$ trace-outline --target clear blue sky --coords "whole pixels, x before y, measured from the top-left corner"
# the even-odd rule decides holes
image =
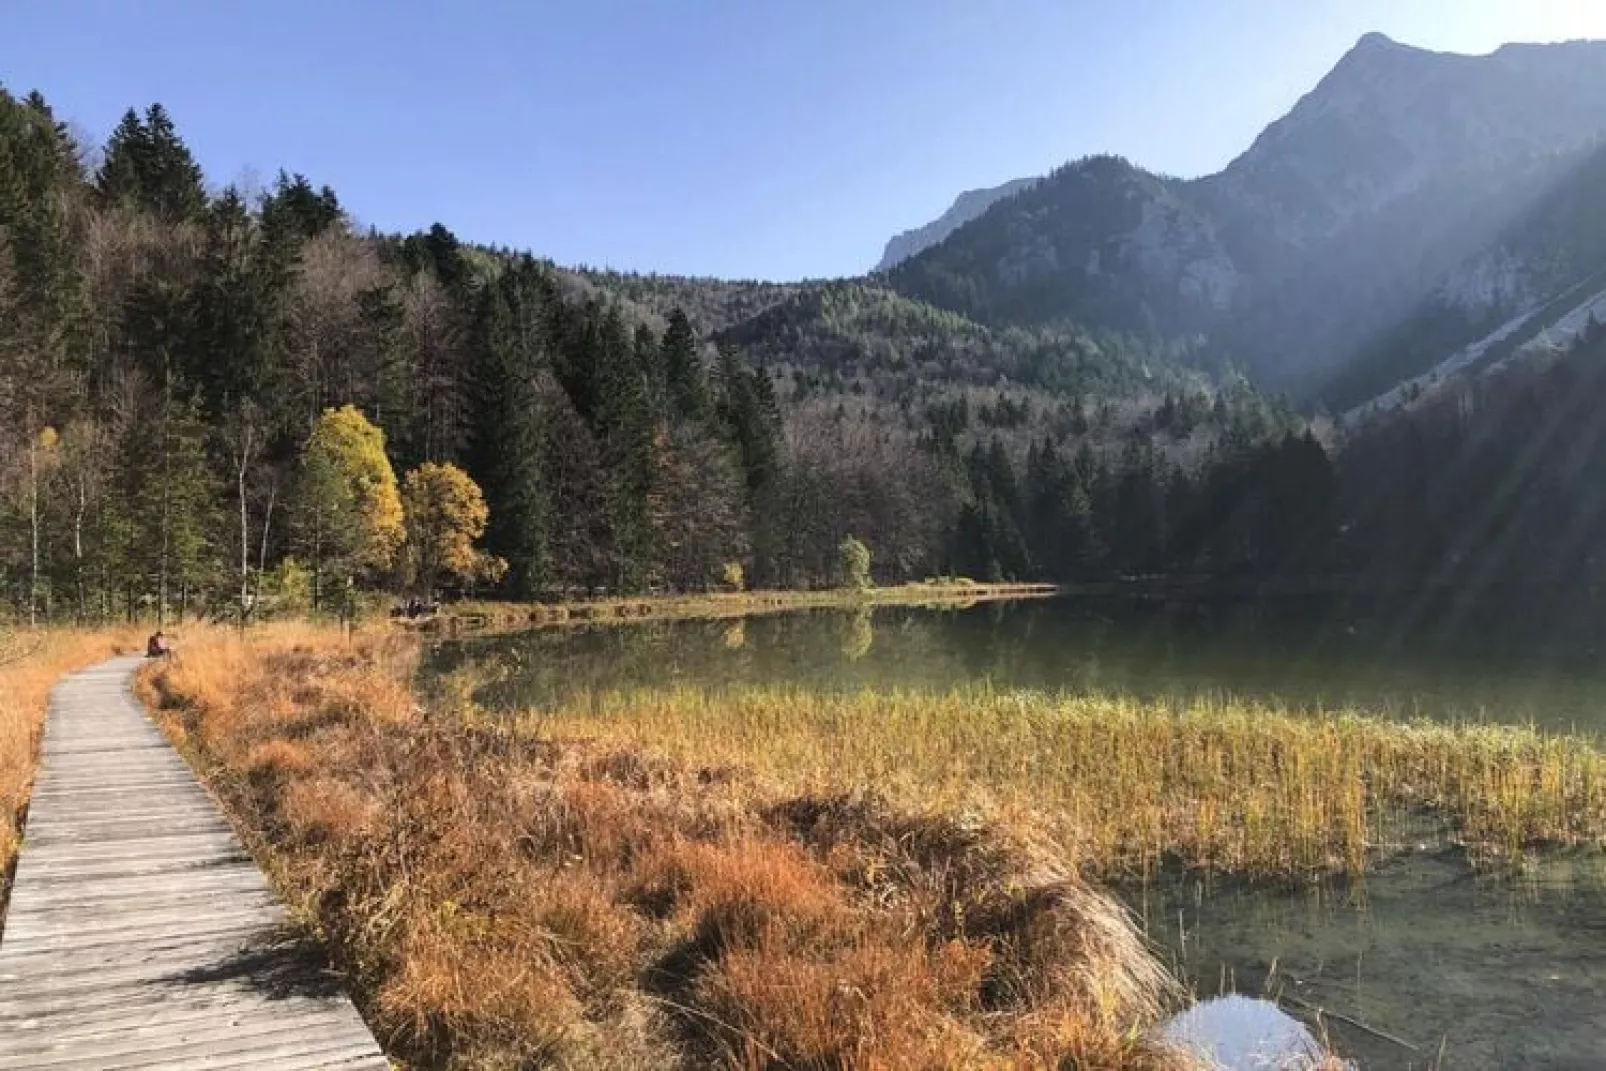
[[[284,0],[249,4],[232,0],[32,0],[6,6],[0,82],[17,92],[38,87],[65,117],[101,139],[127,106],[162,101],[216,185],[283,167],[332,186],[361,223],[407,231],[440,220],[465,238],[527,248],[566,263],[740,277],[794,278],[859,272],[874,263],[887,236],[936,217],[960,190],[1042,172],[1072,157],[1109,150],[1166,173],[1192,175],[1217,170],[1318,80],[1364,31],[1379,30],[1408,44],[1483,53],[1506,41],[1606,37],[1604,0],[633,0],[456,0]]]

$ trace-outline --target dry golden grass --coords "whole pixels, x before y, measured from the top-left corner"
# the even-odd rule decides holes
[[[337,633],[278,626],[244,638],[225,632],[190,640],[172,663],[151,667],[142,686],[176,739],[201,766],[284,894],[327,942],[391,1053],[419,1067],[507,1068],[543,1065],[624,1068],[687,1066],[847,1068],[996,1067],[1183,1068],[1188,1061],[1148,1040],[1146,1030],[1181,999],[1119,906],[1026,842],[938,811],[896,807],[877,794],[789,792],[744,769],[505,726],[484,726],[452,709],[421,710],[409,687],[417,648],[390,630],[348,641]]]
[[[22,821],[31,790],[41,733],[51,689],[63,674],[120,653],[142,648],[144,633],[133,629],[86,630],[74,629],[18,630],[0,635],[0,919],[3,913],[15,860],[22,841]]]

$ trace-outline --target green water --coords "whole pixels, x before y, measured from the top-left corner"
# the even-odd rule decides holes
[[[1520,878],[1471,874],[1455,850],[1427,848],[1375,867],[1359,888],[1273,889],[1185,880],[1124,894],[1175,971],[1202,997],[1226,990],[1280,997],[1285,1009],[1314,1024],[1320,1008],[1335,1048],[1365,1068],[1606,1068],[1606,862],[1598,852],[1560,854],[1538,861]]]
[[[592,689],[641,685],[719,689],[756,683],[814,689],[947,689],[957,686],[1118,693],[1147,697],[1233,696],[1296,709],[1358,708],[1387,715],[1517,722],[1606,733],[1606,661],[1597,655],[1598,629],[1588,616],[1561,618],[1543,605],[1521,612],[1397,608],[1390,612],[1320,603],[1174,606],[1051,601],[988,605],[962,610],[805,611],[736,621],[696,621],[551,630],[442,643],[425,660],[428,677],[471,664],[482,704],[496,710],[542,707]],[[1181,879],[1121,891],[1165,958],[1198,993],[1281,991],[1288,1009],[1313,1023],[1318,1006],[1340,1014],[1325,1024],[1341,1050],[1367,1068],[1606,1068],[1606,864],[1597,852],[1539,859],[1522,878],[1473,876],[1460,856],[1425,834],[1420,849],[1379,867],[1359,887],[1283,888]]]

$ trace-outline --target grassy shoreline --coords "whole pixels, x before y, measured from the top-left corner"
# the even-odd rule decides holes
[[[1606,755],[1594,738],[1515,727],[1397,723],[1353,713],[1310,715],[1220,701],[1173,704],[989,690],[822,695],[795,689],[613,689],[577,694],[558,708],[503,715],[477,709],[467,677],[421,693],[415,686],[419,641],[403,631],[279,624],[249,630],[191,629],[177,659],[147,666],[138,687],[169,735],[203,776],[298,918],[327,944],[389,1052],[414,1067],[892,1066],[1193,1068],[1188,1058],[1155,1043],[1149,1029],[1185,1000],[1119,905],[1087,879],[1121,881],[1173,865],[1283,881],[1362,871],[1429,815],[1480,864],[1510,863],[1535,847],[1606,842]],[[12,737],[35,745],[44,696],[57,673],[114,651],[111,636],[64,635],[26,661],[29,684],[11,681]]]
[[[1052,598],[1065,590],[1050,584],[991,584],[957,581],[953,582],[921,582],[862,590],[764,590],[677,595],[597,598],[551,603],[468,601],[448,605],[441,614],[416,626],[424,630],[450,632],[578,625],[627,624],[647,620],[729,619],[809,609],[851,608],[899,605],[961,608],[989,602]]]
[[[420,703],[411,686],[418,644],[389,629],[346,638],[331,630],[279,626],[245,637],[221,631],[189,639],[179,657],[145,672],[140,687],[172,738],[203,774],[295,912],[326,941],[389,1052],[416,1067],[600,1066],[1023,1067],[1193,1068],[1191,1060],[1158,1044],[1147,1031],[1183,999],[1117,901],[1091,888],[1033,840],[936,809],[900,806],[877,793],[792,793],[750,772],[488,723],[470,706]]]
[[[509,716],[476,709],[469,680],[415,693],[418,642],[399,631],[272,626],[243,635],[219,630],[192,637],[176,660],[147,669],[140,687],[168,732],[209,783],[297,916],[326,941],[389,1052],[416,1067],[578,1066],[1050,1067],[1193,1068],[1191,1061],[1153,1041],[1151,1028],[1185,1000],[1119,905],[1086,879],[1124,880],[1172,863],[1249,877],[1295,880],[1362,870],[1425,813],[1444,823],[1476,862],[1507,862],[1542,844],[1600,844],[1606,836],[1606,756],[1592,739],[1519,728],[1395,723],[1354,714],[1300,715],[1261,708],[985,691],[828,695],[765,687],[731,691],[629,689],[580,694],[560,708]]]

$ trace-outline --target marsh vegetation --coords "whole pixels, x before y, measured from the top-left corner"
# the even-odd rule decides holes
[[[298,626],[202,634],[144,684],[172,736],[202,769],[305,922],[323,934],[391,1051],[421,1066],[509,1066],[531,1062],[617,1066],[1189,1066],[1155,1039],[1158,1024],[1193,991],[1276,982],[1249,953],[1275,960],[1280,948],[1242,943],[1236,960],[1222,951],[1234,917],[1209,909],[1217,889],[1349,903],[1368,877],[1423,854],[1503,880],[1570,847],[1589,854],[1606,834],[1606,760],[1591,734],[1457,719],[1443,693],[1405,719],[1329,707],[1317,683],[1281,702],[1241,666],[1236,697],[1217,676],[1189,691],[1123,689],[1118,628],[1072,648],[1051,604],[941,612],[900,607],[547,631],[441,644],[379,628],[348,635]],[[1065,678],[1049,684],[1054,657],[1034,643],[1004,642],[999,633],[1022,630],[1057,647]]]

